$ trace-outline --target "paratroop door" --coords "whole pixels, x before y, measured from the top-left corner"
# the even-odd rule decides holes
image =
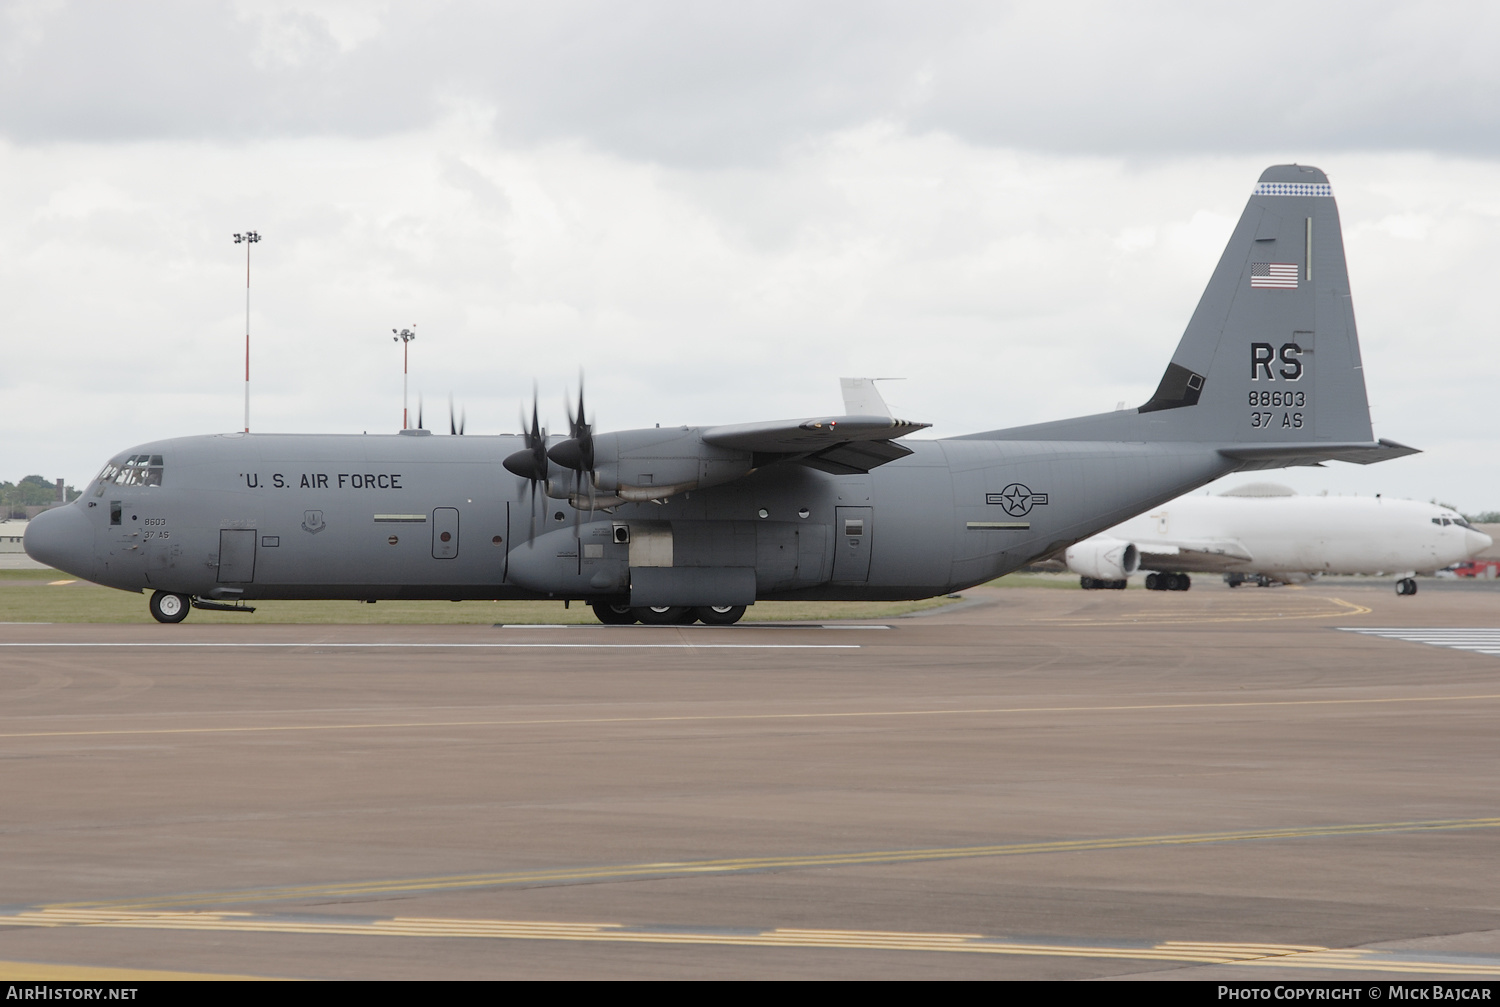
[[[432,556],[438,559],[451,559],[457,556],[459,541],[459,511],[455,508],[439,507],[434,510],[433,521]]]

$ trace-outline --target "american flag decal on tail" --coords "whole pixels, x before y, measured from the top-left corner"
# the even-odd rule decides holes
[[[1299,266],[1294,263],[1251,263],[1251,288],[1297,289]]]

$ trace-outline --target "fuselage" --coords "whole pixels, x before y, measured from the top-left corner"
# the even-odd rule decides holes
[[[864,473],[836,476],[791,462],[776,462],[730,484],[602,510],[576,510],[505,471],[501,462],[522,445],[516,436],[223,434],[141,444],[117,455],[74,504],[41,514],[28,531],[26,548],[34,558],[80,577],[127,591],[154,590],[222,600],[267,598],[466,599],[627,597],[643,583],[753,583],[753,598],[892,599],[926,597],[984,582],[1223,474],[1235,466],[1208,446],[966,439],[906,442],[913,454]]]
[[[1143,555],[1142,568],[1207,569],[1268,575],[1334,573],[1357,574],[1433,572],[1473,556],[1491,544],[1489,537],[1471,527],[1462,516],[1446,507],[1415,501],[1375,497],[1222,495],[1183,497],[1108,530],[1104,535],[1133,542]],[[1155,566],[1143,559],[1171,543],[1236,543],[1250,559],[1213,559],[1210,567],[1194,565],[1190,559],[1164,560]]]

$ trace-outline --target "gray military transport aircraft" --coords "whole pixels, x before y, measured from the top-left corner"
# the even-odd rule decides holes
[[[250,611],[253,599],[549,599],[586,601],[604,623],[733,623],[757,600],[887,600],[924,598],[981,584],[1230,473],[1335,460],[1367,464],[1414,452],[1372,435],[1337,208],[1323,171],[1285,164],[1264,171],[1153,396],[1139,408],[937,440],[903,440],[928,425],[873,414],[597,433],[584,418],[582,392],[567,437],[546,435],[533,410],[529,430],[518,436],[434,436],[420,428],[389,436],[225,434],[170,439],[129,448],[110,461],[77,502],[39,514],[25,534],[28,555],[75,576],[127,591],[151,591],[150,611],[160,622],[180,622],[192,607]]]

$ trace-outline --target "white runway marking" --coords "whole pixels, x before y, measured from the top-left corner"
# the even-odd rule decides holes
[[[709,632],[725,632],[727,627],[697,625],[659,627],[655,626],[631,626],[627,627],[586,624],[496,624],[495,628],[507,630],[576,630],[597,631],[626,629],[632,631],[647,631],[660,628]],[[798,623],[746,623],[735,626],[734,630],[798,629],[844,630],[889,630],[894,627],[887,625],[862,624],[846,625]]]
[[[1500,656],[1500,628],[1481,627],[1477,628],[1366,628],[1340,627],[1342,631],[1388,639],[1468,651],[1494,656]]]
[[[718,650],[861,649],[859,644],[759,644],[687,643],[573,643],[539,642],[483,643],[351,643],[317,642],[293,643],[279,642],[0,642],[0,647],[18,648],[207,648],[242,649],[275,648],[354,649],[656,649]]]

